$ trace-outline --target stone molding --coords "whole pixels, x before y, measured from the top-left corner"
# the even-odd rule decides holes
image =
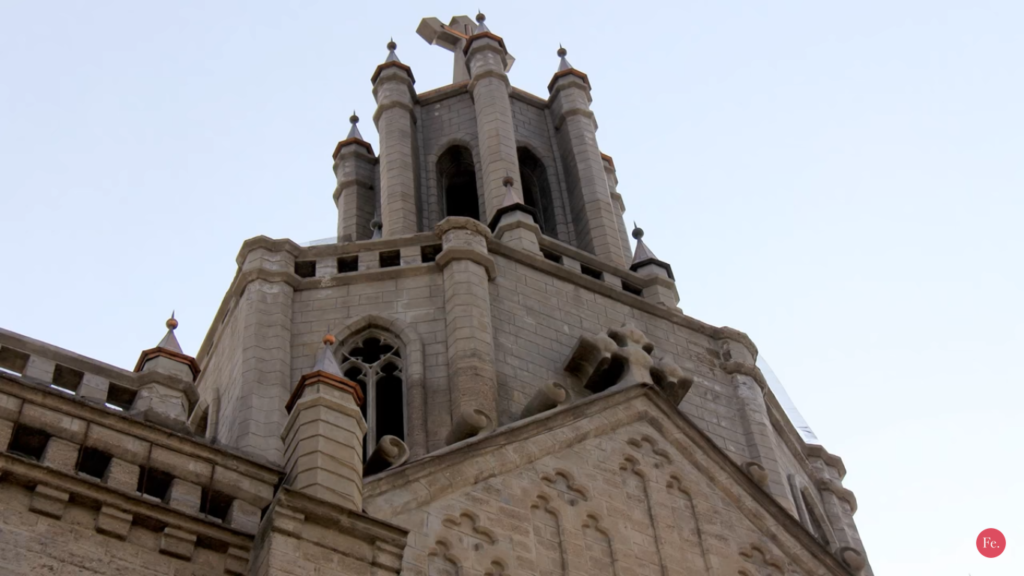
[[[357,405],[363,405],[364,398],[361,390],[357,384],[347,379],[322,371],[317,371],[309,373],[303,375],[294,389],[285,406],[285,410],[290,413],[302,396],[304,391],[309,387],[321,384],[333,387],[352,395],[355,400]]]
[[[248,550],[253,546],[251,536],[227,525],[208,521],[178,510],[162,503],[146,500],[139,496],[130,495],[97,482],[92,481],[9,454],[0,453],[0,470],[5,475],[12,475],[24,481],[81,496],[104,505],[108,505],[127,513],[146,517],[199,536],[223,542],[229,545]]]
[[[371,78],[371,83],[376,84],[378,79],[384,71],[390,68],[396,68],[403,71],[407,74],[409,79],[414,85],[415,79],[411,69],[408,65],[397,61],[383,63],[377,66]]]
[[[147,361],[159,357],[163,357],[187,365],[192,373],[194,382],[201,370],[197,362],[193,357],[158,346],[150,349],[145,350],[141,353],[133,372],[137,373],[141,372],[143,367]],[[196,399],[190,399],[194,402]]]
[[[365,148],[369,155],[376,160],[371,144],[361,139],[355,138],[349,138],[338,142],[331,158],[338,161],[339,155],[343,147],[350,145],[356,145]]]
[[[582,81],[588,93],[592,88],[588,76],[583,72],[573,68],[569,68],[555,73],[548,85],[549,93],[554,97],[555,87],[560,79],[570,76],[574,76]]]
[[[467,38],[463,51],[464,55],[468,55],[475,41],[483,39],[489,39],[497,43],[498,46],[487,48],[497,51],[497,48],[500,47],[502,57],[508,53],[502,38],[488,31],[484,32],[480,32],[472,35]],[[486,44],[482,46],[487,46]]]

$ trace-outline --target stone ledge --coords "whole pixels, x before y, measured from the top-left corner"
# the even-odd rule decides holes
[[[418,105],[425,106],[464,94],[468,94],[468,87],[469,81],[462,81],[464,82],[455,83],[418,94],[417,94]]]
[[[806,456],[821,459],[828,465],[836,469],[841,479],[845,477],[847,471],[844,463],[841,457],[831,454],[822,445],[806,445],[805,452]]]
[[[81,496],[98,503],[102,506],[110,506],[124,513],[151,518],[163,524],[216,541],[247,550],[252,547],[252,538],[243,532],[221,524],[203,520],[181,512],[161,503],[113,490],[104,485],[45,467],[41,465],[10,454],[0,454],[0,468],[5,476],[12,476],[23,482],[44,486],[50,491],[64,492]]]

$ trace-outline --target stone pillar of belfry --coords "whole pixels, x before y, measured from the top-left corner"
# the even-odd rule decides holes
[[[740,421],[742,425],[749,462],[741,464],[741,468],[750,463],[758,465],[766,472],[765,484],[761,486],[792,514],[796,515],[795,505],[787,488],[787,481],[782,471],[766,402],[764,398],[766,384],[756,365],[757,351],[745,336],[738,333],[736,338],[725,337],[719,340],[723,361],[722,367],[725,372],[731,375],[737,394]],[[748,342],[740,342],[742,338]]]
[[[443,250],[435,259],[443,271],[449,381],[451,399],[452,427],[445,443],[451,444],[493,429],[497,423],[497,393],[489,282],[495,275],[495,263],[488,253],[487,242],[491,235],[487,227],[474,219],[454,216],[442,220],[434,230],[443,243]]]
[[[602,153],[602,158],[610,196],[614,208],[616,212],[616,223],[623,254],[626,261],[630,260],[632,256],[624,215],[626,210],[621,194],[617,190],[617,176],[615,166],[612,157]]]
[[[369,240],[372,234],[370,223],[375,214],[376,202],[374,186],[376,158],[371,145],[364,140],[357,126],[359,119],[354,112],[350,118],[351,128],[346,138],[338,143],[333,155],[334,163],[333,169],[337,179],[337,186],[334,193],[334,200],[338,210],[338,224],[337,228],[338,242]]]
[[[814,483],[821,497],[825,513],[836,539],[838,549],[835,554],[856,572],[859,564],[862,576],[869,576],[873,573],[864,552],[864,546],[853,518],[857,510],[857,501],[853,492],[843,486],[842,481],[846,474],[845,466],[841,458],[829,453],[821,445],[807,444],[804,452],[814,472]]]
[[[384,238],[415,234],[418,230],[418,216],[417,185],[418,175],[416,134],[414,106],[417,98],[413,87],[415,80],[410,67],[400,62],[395,52],[396,45],[392,40],[388,45],[389,53],[385,62],[377,67],[372,77],[373,91],[377,104],[373,119],[378,130],[380,141],[380,202]]]
[[[281,435],[285,448],[284,459],[286,475],[283,483],[294,489],[356,511],[362,511],[363,441],[367,428],[360,407],[364,399],[360,386],[343,377],[333,353],[334,336],[328,335],[324,339],[312,370],[301,377],[286,405],[289,416]]]
[[[604,261],[623,268],[629,265],[622,247],[619,227],[616,223],[621,214],[613,204],[602,157],[596,138],[597,124],[589,105],[591,101],[591,88],[587,75],[573,68],[565,58],[566,50],[561,47],[558,52],[561,59],[559,68],[548,85],[551,111],[559,152],[566,175],[570,202],[569,212],[572,216],[579,247],[592,253]]]
[[[489,222],[500,206],[506,193],[502,181],[508,174],[519,175],[519,168],[512,114],[509,96],[510,84],[506,72],[509,67],[509,57],[503,39],[489,31],[484,22],[484,14],[477,14],[477,29],[466,41],[463,49],[470,76],[469,90],[474,102],[478,134],[479,158],[482,169],[481,179],[486,211],[481,217],[482,222]],[[514,183],[518,195],[522,196],[521,183]]]

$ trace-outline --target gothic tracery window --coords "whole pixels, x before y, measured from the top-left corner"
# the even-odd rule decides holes
[[[364,449],[364,458],[368,457],[379,440],[387,434],[405,440],[405,414],[403,372],[403,359],[398,341],[386,333],[372,329],[360,334],[346,343],[342,350],[340,362],[343,375],[361,387],[365,400],[361,408],[367,427]]]

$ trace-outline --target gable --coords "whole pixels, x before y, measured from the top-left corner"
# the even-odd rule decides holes
[[[476,438],[369,480],[363,489],[366,512],[411,530],[403,564],[410,574],[531,574],[556,576],[566,574],[688,574],[768,576],[849,573],[787,513],[738,469],[714,444],[652,390],[639,386],[607,393],[516,423],[484,438]]]

